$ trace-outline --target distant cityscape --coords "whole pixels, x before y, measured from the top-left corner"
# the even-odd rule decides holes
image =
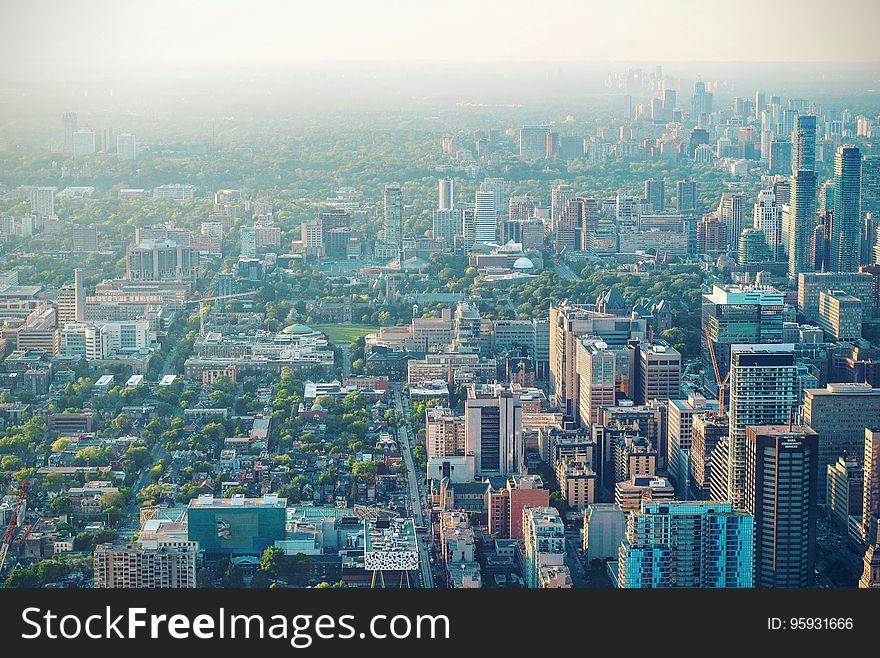
[[[610,66],[602,88],[603,110],[577,118],[564,106],[515,123],[516,108],[439,107],[436,116],[370,117],[280,129],[228,118],[202,142],[168,117],[71,109],[39,129],[42,146],[3,143],[0,161],[0,583],[7,588],[880,588],[880,111],[875,97],[822,94],[800,98],[734,85],[730,80],[680,75],[668,66]]]

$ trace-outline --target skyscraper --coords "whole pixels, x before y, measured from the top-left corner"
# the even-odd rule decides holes
[[[551,131],[550,127],[546,125],[526,125],[519,129],[519,155],[523,157],[534,159],[542,158],[546,157],[547,145],[547,138]]]
[[[118,135],[116,140],[117,158],[120,160],[134,160],[137,156],[137,144],[135,136],[133,134],[123,133]]]
[[[713,97],[712,93],[706,91],[706,87],[705,83],[701,81],[697,81],[694,85],[694,91],[692,99],[692,118],[696,125],[701,125],[703,115],[707,115],[712,113],[712,105]]]
[[[772,187],[759,192],[754,208],[754,228],[761,230],[764,234],[767,245],[772,255],[773,260],[778,262],[783,260],[785,253],[785,246],[782,233],[782,206],[776,203],[776,199]]]
[[[795,115],[792,130],[792,173],[802,170],[809,171],[815,171],[816,121],[816,115]]]
[[[465,432],[467,452],[474,455],[476,475],[507,476],[520,473],[523,462],[522,425],[522,406],[518,395],[498,384],[470,385],[465,403]]]
[[[652,178],[644,182],[644,195],[647,202],[651,204],[654,212],[662,212],[665,208],[665,190],[664,181]]]
[[[78,120],[76,112],[67,112],[62,115],[62,123],[64,130],[64,140],[63,149],[65,153],[73,153],[73,138],[74,134],[78,128]]]
[[[256,238],[256,229],[252,226],[242,226],[240,232],[240,257],[245,258],[255,258],[257,253]]]
[[[863,158],[861,170],[861,209],[863,216],[871,212],[875,218],[880,218],[880,155],[867,155]]]
[[[793,344],[758,344],[754,345],[733,345],[731,351],[731,360],[729,410],[729,433],[725,448],[726,463],[721,466],[727,482],[727,500],[740,508],[744,503],[743,495],[745,485],[746,453],[746,428],[755,425],[773,425],[788,422],[797,409],[799,399],[798,376]],[[716,463],[713,456],[713,481]]]
[[[834,183],[835,187],[834,210],[831,227],[830,271],[847,272],[857,271],[861,255],[861,214],[860,205],[861,183],[861,152],[856,146],[841,145],[837,150],[834,163]]]
[[[658,588],[679,587],[702,588],[753,588],[754,570],[753,517],[745,512],[734,510],[732,505],[723,502],[665,501],[642,504],[641,509],[628,515],[625,535],[619,549],[618,560],[617,586],[621,588]]]
[[[537,588],[540,574],[543,568],[552,567],[563,567],[566,551],[565,527],[555,507],[524,507],[523,512],[522,523],[524,544],[523,569],[527,588]],[[511,519],[511,524],[515,523],[517,519]]]
[[[791,170],[791,143],[788,139],[782,140],[777,139],[771,141],[769,145],[769,161],[768,166],[770,175],[788,175]]]
[[[794,280],[801,272],[810,272],[814,270],[811,254],[811,240],[816,224],[816,172],[808,170],[797,170],[792,176],[790,204],[783,207],[783,230],[788,236],[788,278]]]
[[[439,179],[438,184],[438,210],[452,210],[454,206],[454,183],[452,177],[444,177]]]
[[[677,209],[678,213],[691,213],[696,211],[697,205],[697,182],[686,178],[686,180],[677,181],[676,185]]]
[[[794,115],[791,137],[792,141],[791,163],[792,167],[791,191],[788,212],[784,218],[789,238],[789,279],[795,279],[800,272],[814,270],[810,254],[810,244],[815,226],[817,180],[815,166],[816,115]]]
[[[446,241],[447,249],[453,246],[455,236],[460,235],[462,228],[462,214],[460,210],[448,209],[436,209],[433,211],[432,224],[432,234],[435,239],[442,238]]]
[[[739,237],[746,225],[745,199],[743,194],[739,192],[723,192],[721,200],[719,204],[717,213],[720,220],[725,227],[727,240],[727,246],[729,250],[738,251]]]
[[[880,538],[877,534],[880,517],[880,431],[869,428],[865,430],[863,467],[864,471],[863,491],[862,502],[863,506],[862,517],[862,536],[865,541],[875,541],[880,542]]]
[[[591,337],[587,337],[576,341],[576,367],[579,384],[578,417],[582,427],[588,427],[599,421],[599,413],[602,408],[615,405],[615,369],[616,357],[605,342]]]
[[[486,177],[480,184],[479,191],[484,192],[491,192],[493,195],[493,201],[496,214],[502,214],[504,210],[508,205],[507,191],[509,187],[509,183],[504,178],[494,177]]]
[[[556,221],[558,222],[569,201],[575,197],[575,191],[570,185],[564,184],[560,184],[552,189],[551,194],[551,228],[555,230]]]
[[[31,189],[30,200],[30,206],[31,214],[40,217],[55,217],[55,207],[54,205],[57,188],[53,187],[36,187]]]
[[[476,191],[475,196],[474,216],[475,224],[475,243],[493,243],[497,241],[497,214],[495,204],[495,194],[490,191]]]
[[[403,234],[403,199],[402,190],[400,186],[396,184],[390,184],[385,186],[384,191],[384,237],[387,244],[394,246],[400,251],[402,250]]]
[[[79,129],[74,132],[73,137],[73,155],[78,156],[93,155],[96,151],[96,136],[94,130],[90,129]]]
[[[817,459],[818,449],[818,435],[808,427],[786,424],[749,426],[746,430],[745,479],[744,507],[754,517],[755,575],[755,586],[769,588],[807,588],[813,583],[815,563],[816,521],[818,494]]]

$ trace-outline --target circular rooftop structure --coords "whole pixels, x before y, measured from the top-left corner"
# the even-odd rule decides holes
[[[534,268],[534,264],[530,258],[524,257],[520,257],[514,262],[513,267],[514,270],[526,270]]]
[[[314,330],[310,327],[306,325],[302,324],[294,324],[286,327],[281,331],[285,334],[296,335],[304,335],[314,333]]]

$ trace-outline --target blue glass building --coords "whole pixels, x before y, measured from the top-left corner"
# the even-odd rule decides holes
[[[748,513],[734,510],[730,503],[706,501],[670,501],[659,503],[644,503],[640,510],[629,515],[624,539],[620,546],[617,570],[617,586],[623,588],[655,588],[678,587],[705,588],[751,588],[754,581],[754,518]]]

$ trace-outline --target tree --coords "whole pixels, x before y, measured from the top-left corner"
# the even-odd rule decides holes
[[[273,581],[277,580],[282,566],[282,562],[284,558],[284,550],[273,546],[265,549],[261,557],[260,566],[260,570],[267,574]]]
[[[69,497],[65,495],[61,495],[52,499],[49,506],[52,512],[57,515],[65,515],[70,514],[73,510],[73,503]]]

